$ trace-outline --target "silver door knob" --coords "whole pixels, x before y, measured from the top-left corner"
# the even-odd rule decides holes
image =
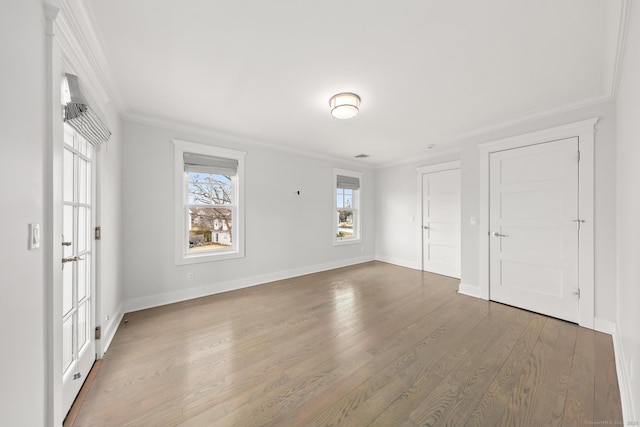
[[[423,226],[423,229],[429,229],[429,227],[427,226]]]
[[[72,262],[81,261],[85,259],[78,256],[73,256],[75,257],[71,257],[63,258],[62,261],[63,265],[65,263]]]
[[[501,234],[497,232],[493,232],[492,231],[491,236],[496,237],[506,237],[506,235]]]

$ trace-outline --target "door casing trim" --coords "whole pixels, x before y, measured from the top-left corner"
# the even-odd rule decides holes
[[[480,194],[479,243],[479,278],[480,298],[490,300],[489,275],[489,158],[491,153],[574,137],[578,137],[580,160],[578,167],[578,207],[580,219],[586,221],[581,224],[578,253],[578,286],[580,290],[578,324],[593,330],[595,313],[595,272],[594,261],[595,257],[594,236],[594,191],[595,185],[594,178],[595,160],[594,156],[596,124],[600,118],[593,118],[543,130],[478,144],[480,155]]]
[[[420,256],[416,264],[419,270],[424,271],[424,247],[422,227],[423,211],[423,175],[426,174],[451,170],[460,170],[461,166],[460,160],[425,166],[417,168],[417,187],[418,191],[417,200],[417,208],[416,223],[418,240],[417,238],[417,249],[416,253]]]

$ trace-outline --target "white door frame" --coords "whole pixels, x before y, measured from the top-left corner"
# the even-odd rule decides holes
[[[479,144],[480,158],[480,199],[479,242],[479,279],[480,297],[487,300],[490,298],[489,275],[489,158],[491,153],[508,149],[518,148],[573,137],[578,137],[580,160],[578,167],[579,219],[586,221],[581,224],[578,251],[578,285],[580,289],[579,310],[579,325],[593,329],[595,313],[594,220],[594,166],[595,126],[599,118],[589,119],[543,130]]]
[[[64,144],[61,99],[61,81],[63,70],[71,70],[78,69],[83,76],[92,76],[85,80],[86,95],[93,99],[108,99],[95,82],[95,76],[89,71],[91,67],[80,55],[82,49],[74,35],[69,22],[69,17],[65,15],[65,5],[58,2],[44,2],[46,48],[46,177],[46,208],[44,236],[45,258],[47,277],[46,296],[47,300],[46,309],[47,354],[46,363],[46,425],[61,426],[67,411],[63,410],[62,368],[62,279],[61,270],[62,248],[62,156]],[[99,309],[100,305],[99,278],[99,245],[92,237],[94,276],[92,312],[93,323],[90,327],[100,324]],[[99,221],[100,195],[100,149],[95,149],[93,172],[94,198],[93,215],[97,215],[94,220]],[[96,355],[101,358],[103,353],[101,340],[95,340]]]
[[[61,426],[65,415],[62,409],[62,325],[59,320],[62,316],[62,281],[60,261],[62,257],[62,211],[56,208],[62,205],[62,170],[63,124],[61,118],[61,92],[60,88],[61,62],[61,49],[55,34],[58,29],[56,22],[59,11],[58,7],[45,3],[46,35],[46,127],[46,172],[47,176],[45,228],[44,233],[45,244],[46,280],[47,303],[46,308],[47,356],[46,360],[47,392],[46,425]]]
[[[417,245],[417,253],[420,259],[417,261],[417,265],[421,271],[424,271],[424,255],[423,228],[422,222],[423,218],[423,175],[426,174],[437,172],[460,169],[461,162],[458,160],[438,164],[420,167],[417,168],[417,187],[418,191],[417,200],[417,212],[416,219],[418,240]]]

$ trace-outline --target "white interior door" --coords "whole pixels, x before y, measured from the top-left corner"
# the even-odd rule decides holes
[[[489,207],[490,299],[577,323],[579,314],[578,273],[578,187],[578,138],[567,138],[562,140],[491,153],[489,160]]]
[[[92,208],[93,194],[93,147],[73,129],[65,123],[64,129],[63,178],[63,223],[62,298],[63,352],[62,356],[63,386],[63,401],[65,413],[70,408],[95,360],[95,344],[93,332],[93,286],[94,274],[93,270],[92,231],[94,213]]]
[[[423,174],[422,179],[422,207],[423,270],[460,279],[460,169],[454,169]]]

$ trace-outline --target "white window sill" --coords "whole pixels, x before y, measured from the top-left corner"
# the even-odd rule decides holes
[[[355,239],[334,239],[333,244],[333,246],[339,246],[346,245],[359,244],[363,241],[359,238]]]
[[[244,254],[237,250],[232,250],[228,251],[223,251],[203,253],[198,253],[183,255],[175,260],[176,265],[183,265],[207,262],[211,262],[242,258],[244,257]]]

